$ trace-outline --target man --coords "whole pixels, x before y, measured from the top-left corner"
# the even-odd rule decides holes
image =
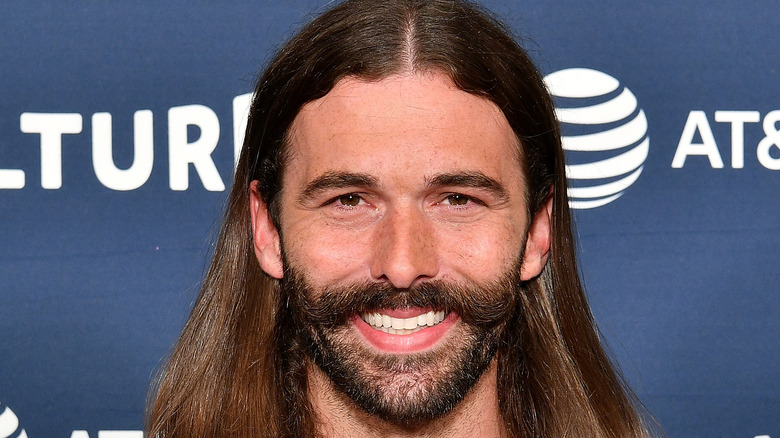
[[[345,1],[312,22],[282,48],[258,82],[243,149],[213,261],[190,318],[157,387],[148,425],[149,437],[279,436],[622,437],[645,435],[644,428],[598,340],[577,273],[567,201],[563,155],[551,100],[527,55],[496,22],[470,4],[451,0]]]

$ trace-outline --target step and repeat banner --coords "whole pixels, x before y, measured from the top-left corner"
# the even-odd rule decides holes
[[[228,189],[253,82],[275,49],[327,2],[302,0],[285,2],[0,2],[0,378],[0,437],[140,438],[148,384],[182,328],[202,278]],[[670,437],[780,437],[780,267],[780,44],[776,29],[780,12],[775,1],[665,2],[484,1],[521,36],[556,97],[565,136],[582,271],[597,321],[612,352],[636,392]]]

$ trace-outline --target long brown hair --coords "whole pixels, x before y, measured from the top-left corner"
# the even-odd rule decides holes
[[[526,283],[518,305],[500,345],[498,360],[499,405],[511,437],[638,437],[647,434],[629,394],[601,346],[577,271],[570,213],[567,202],[563,154],[553,104],[538,70],[502,24],[473,4],[458,0],[356,0],[343,2],[314,20],[280,50],[257,83],[244,143],[213,260],[192,313],[153,391],[149,408],[147,430],[150,438],[198,437],[303,436],[313,434],[314,421],[302,391],[305,372],[288,357],[296,351],[292,334],[285,332],[288,313],[280,297],[278,282],[262,272],[253,253],[249,206],[250,183],[258,179],[260,192],[278,228],[278,205],[288,129],[303,104],[326,95],[339,79],[350,75],[373,81],[401,72],[437,70],[446,73],[461,90],[492,100],[502,111],[523,146],[519,152],[526,176],[529,215],[553,198],[551,258],[539,277]]]

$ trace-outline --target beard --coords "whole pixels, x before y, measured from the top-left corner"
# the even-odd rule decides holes
[[[285,262],[287,269],[280,285],[283,299],[289,300],[289,309],[298,338],[296,344],[301,345],[312,362],[324,372],[336,387],[364,411],[390,423],[406,428],[417,428],[450,412],[466,395],[487,369],[498,349],[508,320],[515,308],[520,291],[519,264],[499,278],[485,285],[465,286],[454,282],[433,280],[401,290],[385,283],[368,283],[318,289],[312,287],[302,272]],[[423,352],[406,354],[383,354],[368,346],[351,325],[355,316],[383,309],[401,309],[406,308],[426,308],[456,313],[460,319],[437,345]]]

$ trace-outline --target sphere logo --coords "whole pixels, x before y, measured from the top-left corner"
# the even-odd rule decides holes
[[[2,406],[0,402],[0,438],[27,438],[27,435],[24,429],[19,429],[19,420],[15,413],[10,408]]]
[[[599,71],[581,68],[572,68],[551,73],[545,77],[545,82],[556,102],[556,114],[561,124],[563,145],[567,159],[566,172],[569,184],[568,194],[570,206],[575,209],[589,209],[605,205],[620,197],[628,187],[634,183],[642,172],[649,149],[648,125],[644,111],[638,107],[636,97],[615,78]]]

